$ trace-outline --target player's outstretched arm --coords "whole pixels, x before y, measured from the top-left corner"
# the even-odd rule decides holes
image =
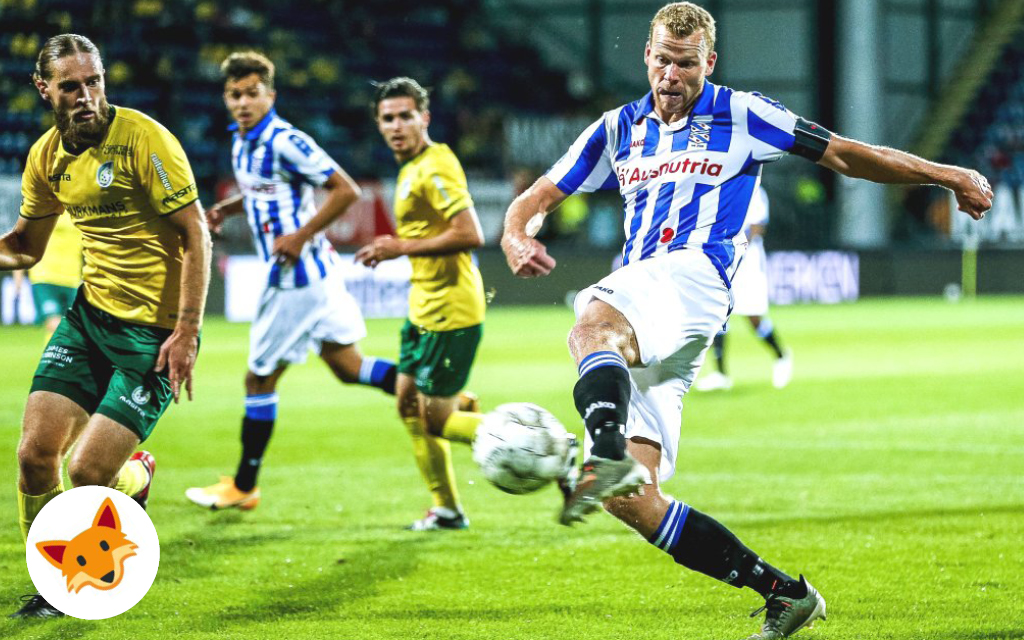
[[[931,162],[912,154],[890,148],[870,145],[833,134],[822,157],[818,163],[849,177],[864,179],[879,183],[935,185],[947,188],[955,194],[960,209],[976,220],[981,219],[986,211],[991,209],[993,193],[987,180],[977,171]]]
[[[35,265],[42,257],[49,239],[56,224],[58,216],[54,215],[43,218],[31,219],[20,216],[15,225],[14,229],[0,238],[0,270],[12,270],[29,268]]]
[[[548,275],[556,265],[555,259],[547,255],[546,248],[533,237],[539,230],[544,217],[564,201],[568,196],[559,189],[549,178],[541,176],[533,185],[514,200],[506,213],[501,244],[511,271],[518,277],[534,277]]]
[[[203,220],[200,203],[196,201],[166,218],[181,233],[184,249],[177,323],[174,330],[161,347],[156,367],[157,372],[167,368],[175,403],[179,402],[182,383],[185,387],[188,399],[192,400],[192,373],[198,350],[198,338],[202,325],[210,274],[212,247],[209,231]]]
[[[379,236],[359,250],[355,257],[355,261],[374,268],[381,262],[404,255],[413,256],[445,255],[478,248],[484,245],[484,238],[481,226],[474,207],[470,206],[455,213],[448,220],[448,227],[441,233],[434,237],[415,239],[400,239],[390,235]]]
[[[344,214],[347,209],[361,197],[361,189],[343,170],[337,169],[322,186],[327,192],[327,196],[317,213],[294,233],[281,236],[274,241],[273,253],[291,262],[296,262],[300,257],[304,246],[318,233]]]

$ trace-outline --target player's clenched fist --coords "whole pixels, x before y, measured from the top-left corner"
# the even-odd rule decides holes
[[[993,192],[987,179],[977,171],[965,169],[958,169],[958,179],[956,184],[952,189],[957,200],[959,210],[966,213],[976,220],[983,218],[985,212],[992,208]]]
[[[509,267],[516,276],[525,278],[543,276],[548,275],[556,265],[555,259],[548,255],[543,244],[532,238],[522,235],[514,235],[506,234],[502,239],[501,245]]]

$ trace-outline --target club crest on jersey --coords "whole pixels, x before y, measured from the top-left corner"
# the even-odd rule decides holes
[[[691,122],[688,143],[688,150],[706,150],[711,136],[711,125],[713,117],[709,115],[695,116]]]
[[[114,178],[113,163],[111,160],[102,164],[98,169],[96,175],[96,183],[102,188],[108,188],[113,182]]]

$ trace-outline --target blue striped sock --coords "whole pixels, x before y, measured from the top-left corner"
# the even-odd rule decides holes
[[[245,416],[250,419],[268,421],[272,421],[276,420],[278,399],[278,393],[248,395],[245,400]]]
[[[673,501],[658,528],[649,541],[654,545],[671,555],[678,541],[690,510],[690,506],[678,501]]]
[[[369,356],[364,356],[360,368],[358,379],[360,384],[372,386],[379,388],[390,394],[394,393],[397,370],[395,363],[385,359]]]
[[[596,369],[609,366],[616,366],[628,371],[628,367],[622,356],[616,352],[610,351],[599,351],[590,354],[582,359],[578,368],[579,375],[581,378],[588,373]]]

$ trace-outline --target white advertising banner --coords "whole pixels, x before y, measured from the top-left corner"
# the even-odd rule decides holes
[[[799,303],[816,303],[833,304],[857,300],[859,296],[859,259],[857,253],[833,251],[813,252],[780,251],[767,254],[768,270],[769,297],[772,304],[783,305]]]
[[[353,262],[354,254],[339,254],[340,268],[346,289],[357,301],[365,318],[401,318],[406,316],[408,311],[408,297],[412,268],[407,256],[384,262],[372,269]],[[231,322],[251,322],[255,316],[259,299],[267,278],[267,266],[258,256],[232,256],[227,258],[225,270],[225,316]]]

